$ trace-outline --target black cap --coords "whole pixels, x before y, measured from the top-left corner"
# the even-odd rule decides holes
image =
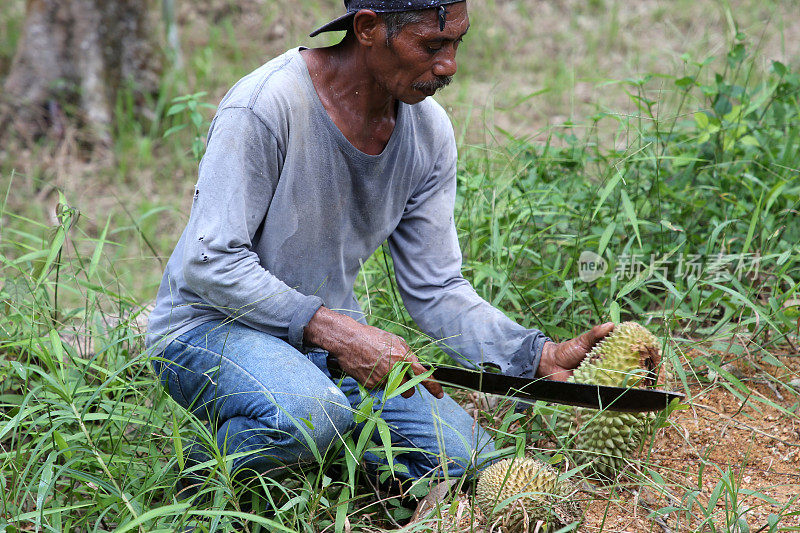
[[[366,9],[379,13],[402,12],[437,8],[449,4],[457,3],[464,0],[344,0],[344,2],[347,13],[314,30],[309,37],[314,37],[320,33],[330,31],[346,31],[352,26],[352,19],[359,10]]]

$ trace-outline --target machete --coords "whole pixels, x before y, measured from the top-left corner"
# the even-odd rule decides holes
[[[595,409],[629,412],[659,411],[665,409],[672,400],[685,398],[683,394],[655,389],[628,388],[556,381],[539,378],[532,379],[507,375],[499,373],[485,372],[445,366],[436,366],[432,377],[440,383],[482,392],[528,400],[538,400],[553,403],[570,405]]]
[[[596,409],[629,412],[659,411],[664,409],[674,400],[681,400],[685,397],[682,393],[651,389],[630,388],[555,381],[538,378],[531,379],[490,372],[440,365],[432,366],[425,364],[426,368],[434,368],[433,378],[442,384],[526,400],[535,400]],[[332,375],[341,374],[341,369],[335,357],[329,355],[327,362]]]

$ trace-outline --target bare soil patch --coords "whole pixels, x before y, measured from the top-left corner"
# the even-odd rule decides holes
[[[735,515],[743,516],[754,530],[766,525],[769,514],[786,514],[787,510],[800,510],[798,499],[800,492],[800,425],[798,419],[750,398],[745,403],[720,383],[710,387],[706,384],[698,383],[690,385],[691,396],[690,409],[673,414],[671,426],[659,432],[650,452],[650,467],[664,477],[665,483],[657,493],[649,485],[623,484],[604,494],[602,488],[587,509],[585,531],[661,531],[665,526],[674,531],[697,531],[707,515],[718,529],[727,530],[726,524],[735,522]],[[779,400],[772,389],[764,383],[745,381],[753,394],[766,398],[784,407],[797,409],[797,395],[785,394],[783,400]],[[706,510],[710,496],[726,474],[731,476],[731,488],[723,488],[722,496],[711,510]],[[650,516],[651,511],[670,506],[682,509],[663,517],[660,524]],[[800,526],[800,515],[780,521],[781,527]],[[696,490],[698,505],[690,506],[689,494]],[[774,504],[757,496],[763,495],[773,499]],[[793,366],[798,367],[796,360],[789,359]]]

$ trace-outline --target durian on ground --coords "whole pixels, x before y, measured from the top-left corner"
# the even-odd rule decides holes
[[[566,406],[558,408],[553,427],[556,438],[562,446],[573,451],[572,457],[578,465],[591,464],[595,472],[604,477],[613,477],[620,472],[627,462],[635,459],[651,432],[657,413],[625,413],[608,410],[602,411],[577,407]],[[634,322],[625,322],[616,325],[613,331],[591,351],[569,379],[572,382],[623,387],[642,387],[658,385],[660,379],[661,348],[658,339],[644,327]]]
[[[475,501],[485,517],[494,525],[500,525],[507,533],[520,533],[524,531],[534,531],[537,523],[541,521],[555,529],[573,523],[581,521],[583,514],[574,486],[570,483],[559,479],[559,473],[551,466],[534,458],[513,458],[500,461],[491,465],[482,471],[476,488]]]

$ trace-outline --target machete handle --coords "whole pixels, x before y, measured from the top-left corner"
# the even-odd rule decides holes
[[[338,359],[332,354],[328,353],[326,360],[326,364],[329,371],[332,377],[336,379],[340,379],[348,376],[343,370],[339,364]]]

